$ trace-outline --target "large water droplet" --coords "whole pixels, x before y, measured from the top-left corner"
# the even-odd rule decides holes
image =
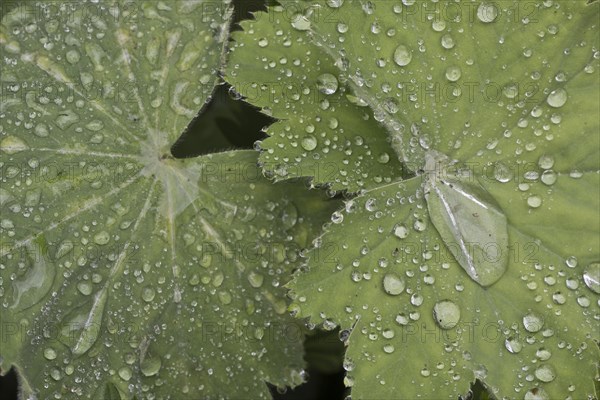
[[[15,136],[6,136],[0,143],[0,150],[8,154],[13,154],[29,149],[29,146],[21,139]]]
[[[460,309],[457,304],[449,300],[443,300],[438,302],[434,306],[433,311],[433,315],[435,320],[439,326],[443,329],[450,329],[456,326],[460,319]]]
[[[305,15],[301,14],[297,14],[292,17],[291,22],[292,27],[300,31],[306,31],[310,29],[311,27],[311,23],[310,21]]]
[[[591,289],[594,293],[600,294],[600,263],[593,263],[588,265],[583,274],[583,279],[587,287]]]
[[[562,107],[566,102],[567,100],[567,93],[565,89],[561,88],[560,88],[553,91],[549,94],[547,98],[547,102],[551,107],[558,108]]]
[[[541,330],[544,324],[543,318],[537,314],[536,314],[532,312],[530,313],[529,313],[523,317],[523,324],[526,330],[533,333],[537,332]]]
[[[383,286],[386,293],[392,295],[399,295],[404,291],[405,287],[405,282],[403,278],[396,275],[397,274],[389,273],[384,275],[383,282]]]
[[[310,135],[307,136],[306,136],[301,140],[301,144],[302,148],[308,151],[310,151],[314,150],[317,146],[317,140],[314,136]]]
[[[486,23],[491,23],[497,18],[498,14],[497,4],[485,3],[481,3],[477,10],[477,16],[480,21]]]
[[[549,382],[553,381],[556,377],[556,373],[554,369],[551,365],[547,364],[541,364],[535,371],[535,377],[539,380],[546,383]]]
[[[524,400],[549,400],[550,398],[546,391],[542,388],[533,388],[531,389],[525,393]]]
[[[400,66],[405,66],[409,64],[411,62],[412,58],[412,53],[407,46],[403,45],[399,45],[396,49],[393,56],[395,63]]]
[[[446,69],[445,75],[448,80],[452,82],[455,82],[459,80],[461,76],[461,69],[457,66],[451,66]]]
[[[140,364],[140,369],[143,375],[149,377],[147,376],[152,376],[156,375],[159,371],[161,367],[162,361],[160,357],[156,356],[149,356],[148,353]]]
[[[511,353],[516,354],[520,352],[522,350],[523,346],[521,342],[516,338],[512,337],[508,337],[505,341],[505,346],[507,350]]]
[[[320,92],[324,94],[329,95],[333,94],[337,91],[338,87],[338,80],[334,75],[329,73],[321,74],[317,79],[317,87]]]

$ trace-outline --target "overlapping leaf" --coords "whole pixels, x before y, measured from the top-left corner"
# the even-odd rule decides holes
[[[5,14],[0,27],[2,97],[0,103],[1,237],[0,285],[2,346],[0,353],[2,370],[15,366],[21,371],[21,395],[42,398],[186,398],[268,398],[265,380],[280,386],[298,384],[302,379],[302,336],[299,325],[287,313],[282,285],[294,264],[298,246],[303,246],[320,227],[319,216],[330,214],[333,204],[307,192],[301,184],[273,185],[262,178],[253,152],[230,152],[188,160],[174,160],[168,149],[200,109],[212,91],[220,66],[230,13],[227,3],[130,1],[77,3],[41,2],[22,4]]]
[[[310,2],[286,1],[245,25],[231,56],[228,79],[253,103],[268,108],[281,122],[269,128],[270,138],[262,142],[264,169],[280,176],[310,176],[337,189],[369,189],[331,220],[340,223],[324,234],[309,257],[309,271],[298,276],[292,287],[301,315],[338,322],[345,329],[357,324],[350,338],[348,380],[357,398],[439,398],[464,393],[475,376],[480,378],[498,397],[536,398],[583,397],[593,394],[593,380],[597,373],[598,307],[597,266],[600,244],[598,221],[600,174],[598,110],[598,2],[554,2],[400,2],[340,1]],[[506,274],[488,289],[481,288],[458,266],[447,248],[457,244],[440,237],[424,201],[421,177],[398,184],[408,171],[419,174],[430,149],[459,161],[450,169],[464,171],[483,192],[471,193],[476,201],[480,194],[491,197],[507,217],[510,255]],[[472,325],[499,333],[493,338],[484,330],[465,337]],[[481,238],[477,246],[496,245],[493,238]],[[452,321],[458,308],[461,324],[453,327],[446,318]],[[302,87],[294,96],[286,96],[285,88]],[[315,173],[332,164],[330,176]],[[443,319],[435,323],[433,312],[436,307]],[[384,291],[385,274],[390,288]],[[540,329],[531,330],[533,320]]]

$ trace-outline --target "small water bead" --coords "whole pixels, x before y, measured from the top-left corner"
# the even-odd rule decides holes
[[[403,313],[399,313],[396,317],[395,320],[398,324],[404,326],[408,324],[410,320],[408,315],[407,317],[407,315]]]
[[[535,377],[539,380],[546,383],[553,381],[556,377],[556,373],[554,369],[551,365],[547,364],[541,364],[535,371]]]
[[[533,195],[527,198],[527,203],[529,207],[533,208],[537,208],[541,206],[542,202],[541,196]]]
[[[341,7],[344,3],[344,0],[327,0],[327,5],[332,8],[337,8]]]
[[[460,319],[460,308],[453,302],[449,300],[443,300],[438,302],[434,305],[433,312],[433,316],[437,324],[443,329],[450,329],[455,327],[458,323]]]
[[[155,297],[156,292],[155,291],[152,287],[147,286],[142,289],[142,299],[146,302],[151,302]]]
[[[292,27],[300,31],[306,31],[310,29],[311,27],[311,22],[305,15],[301,14],[297,14],[292,17],[291,22]]]
[[[411,62],[412,58],[412,53],[408,47],[404,45],[399,45],[394,52],[393,58],[396,64],[400,66],[405,66],[409,64]]]
[[[450,34],[446,34],[441,37],[441,44],[443,48],[448,49],[452,49],[455,45],[455,44],[454,40]]]
[[[581,307],[585,308],[587,308],[591,305],[591,301],[585,296],[580,296],[577,298],[577,302]]]
[[[377,161],[382,164],[386,164],[389,162],[390,158],[389,154],[387,152],[383,152],[378,156]]]
[[[101,231],[94,236],[94,242],[99,245],[105,245],[109,242],[110,238],[110,237],[109,233],[105,231]]]
[[[398,295],[402,293],[405,289],[405,282],[403,278],[393,273],[389,273],[384,275],[383,282],[383,287],[385,292],[390,295]]]
[[[332,214],[331,219],[331,220],[334,224],[338,224],[342,222],[343,222],[344,216],[341,212],[337,211],[336,211]]]
[[[397,237],[401,239],[403,239],[407,237],[409,233],[409,231],[407,227],[403,224],[396,224],[393,229],[393,234]]]
[[[310,135],[304,137],[301,141],[301,145],[303,149],[307,151],[311,151],[315,149],[317,146],[317,140],[314,136]]]
[[[268,46],[269,43],[267,38],[260,38],[258,41],[258,46],[263,48]]]
[[[554,165],[554,159],[552,156],[548,155],[543,155],[539,157],[538,162],[539,167],[543,169],[551,169]]]
[[[48,360],[52,360],[56,359],[57,355],[56,351],[52,348],[49,347],[49,348],[44,349],[43,353],[45,358]]]
[[[417,307],[423,304],[424,299],[423,296],[417,293],[414,293],[411,297],[411,304]]]
[[[558,291],[560,292],[555,292],[552,296],[553,302],[556,304],[561,305],[566,303],[566,299],[565,295],[562,292]]]
[[[542,173],[540,180],[546,185],[550,186],[554,184],[557,181],[558,175],[555,171],[551,170],[547,170]]]
[[[505,346],[507,350],[511,353],[516,354],[520,352],[522,350],[523,346],[521,342],[517,339],[513,337],[508,337],[505,341]]]
[[[334,94],[338,89],[339,84],[337,78],[333,74],[325,73],[320,75],[317,79],[317,87],[320,92],[324,94],[329,95]]]
[[[536,388],[538,387],[530,389],[526,392],[524,396],[524,400],[549,400],[550,398],[546,391],[542,388]]]
[[[426,228],[427,227],[427,223],[423,220],[422,219],[418,219],[414,221],[413,227],[414,229],[419,232],[423,232]]]
[[[542,361],[546,361],[551,358],[552,354],[550,351],[545,348],[541,347],[543,348],[539,348],[536,352],[536,357],[540,359]]]
[[[570,268],[574,268],[577,267],[578,263],[578,261],[576,257],[574,256],[570,256],[565,260],[565,264]]]
[[[481,3],[477,10],[477,16],[480,21],[484,23],[490,23],[494,21],[498,16],[498,12],[497,5],[490,3]]]
[[[118,374],[124,381],[128,381],[131,379],[132,375],[132,370],[128,367],[123,367],[119,369]]]
[[[395,335],[395,333],[393,329],[391,329],[387,328],[389,329],[384,329],[382,333],[382,336],[387,339],[392,339]]]
[[[387,344],[383,346],[383,349],[385,353],[390,354],[394,352],[394,346],[390,344]]]
[[[523,317],[523,324],[525,328],[528,332],[534,333],[539,331],[542,329],[544,322],[542,317],[532,312],[533,313],[529,313]]]
[[[428,368],[423,368],[420,372],[423,377],[429,377],[431,373]]]
[[[600,263],[593,263],[588,265],[583,274],[583,279],[587,287],[597,294],[600,294]]]
[[[546,100],[548,105],[555,108],[559,108],[563,106],[566,102],[567,100],[567,93],[565,89],[561,88],[560,88],[553,91],[548,95],[547,100]]]
[[[512,169],[507,166],[506,164],[499,162],[495,164],[494,169],[494,177],[497,181],[502,183],[506,183],[510,181],[514,178],[514,174]]]
[[[84,282],[79,282],[77,285],[77,289],[78,289],[80,293],[86,296],[90,295],[92,292],[92,286],[89,282],[83,281]]]
[[[446,78],[451,82],[455,82],[459,80],[461,76],[461,69],[457,66],[451,66],[446,69],[445,74]]]

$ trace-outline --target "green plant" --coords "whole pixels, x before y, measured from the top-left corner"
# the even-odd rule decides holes
[[[2,368],[18,367],[22,396],[120,398],[269,398],[264,380],[284,388],[302,383],[304,323],[331,331],[336,325],[347,348],[343,364],[352,398],[455,398],[466,393],[477,378],[495,398],[553,399],[597,397],[600,285],[598,210],[600,179],[598,1],[427,2],[423,1],[282,1],[242,23],[227,47],[232,8],[227,2],[102,2],[80,6],[27,2],[5,13],[0,30],[3,96],[0,100],[1,234]],[[170,148],[213,93],[219,69],[241,97],[275,119],[257,152],[237,150],[186,159],[173,159]],[[305,180],[329,191],[308,190]]]

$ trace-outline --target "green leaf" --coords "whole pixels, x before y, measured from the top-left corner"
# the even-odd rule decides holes
[[[594,379],[599,358],[597,320],[598,295],[587,286],[582,275],[585,265],[576,265],[551,251],[533,237],[523,234],[513,225],[509,225],[509,263],[504,275],[489,288],[482,287],[465,273],[429,221],[422,179],[413,179],[371,190],[347,203],[343,211],[334,215],[338,224],[332,224],[308,255],[310,269],[296,277],[291,286],[295,303],[292,307],[299,315],[330,326],[334,320],[344,329],[351,329],[346,356],[347,384],[352,387],[353,397],[369,399],[453,398],[468,391],[470,383],[477,377],[499,398],[523,398],[529,390],[547,394],[546,398],[583,398],[594,393]],[[479,245],[497,245],[490,241]]]
[[[282,121],[270,128],[261,155],[264,170],[281,178],[308,175],[337,189],[366,189],[342,211],[332,214],[333,224],[308,255],[308,269],[292,283],[298,315],[351,330],[347,381],[357,398],[443,398],[465,393],[477,377],[499,398],[556,398],[593,396],[598,362],[598,294],[592,280],[583,277],[600,258],[598,221],[600,173],[599,97],[598,3],[581,1],[433,2],[286,1],[243,25],[246,33],[236,35],[226,79],[251,101]],[[422,181],[426,155],[433,150],[451,159],[452,170],[467,170],[469,201],[478,201],[486,211],[475,211],[464,198],[454,196],[444,217],[434,198],[426,199],[427,182]],[[505,223],[509,246],[506,272],[484,282],[460,268],[452,249],[463,241],[475,240],[473,248],[495,247],[500,258],[484,264],[486,254],[470,267],[488,269],[505,263]],[[448,219],[458,218],[469,226],[451,231]],[[472,326],[499,332],[491,341],[484,329],[468,336]],[[384,169],[375,162],[386,153]],[[328,177],[318,173],[327,166],[332,172]],[[488,220],[480,226],[468,217]],[[300,88],[289,97],[284,89]]]
[[[2,61],[0,112],[0,253],[1,368],[19,367],[23,398],[32,392],[39,398],[121,398],[204,398],[227,397],[269,398],[266,380],[278,386],[293,386],[302,382],[302,325],[288,315],[285,291],[281,286],[296,263],[298,250],[308,243],[338,203],[306,190],[300,182],[274,186],[260,175],[255,152],[229,152],[185,160],[173,159],[168,150],[211,94],[220,65],[231,13],[227,3],[179,2],[102,2],[86,4],[39,3],[19,6],[5,15],[0,26]]]

